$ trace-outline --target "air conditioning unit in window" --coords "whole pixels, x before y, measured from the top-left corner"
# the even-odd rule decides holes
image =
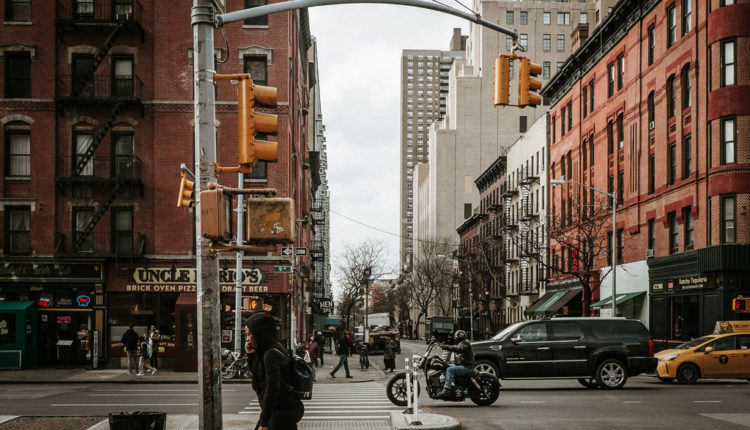
[[[655,127],[655,123],[654,121],[650,121],[648,126],[649,128],[649,130],[653,130]]]
[[[652,249],[647,249],[646,252],[646,258],[653,258],[654,256],[654,250]]]

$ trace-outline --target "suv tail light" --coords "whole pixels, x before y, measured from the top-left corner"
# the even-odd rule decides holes
[[[648,343],[649,351],[649,356],[652,357],[655,355],[655,344],[653,339],[649,339]]]

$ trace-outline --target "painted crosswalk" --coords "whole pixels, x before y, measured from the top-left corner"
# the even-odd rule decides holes
[[[357,420],[390,421],[390,413],[394,411],[400,411],[404,409],[394,405],[388,400],[384,387],[375,383],[362,383],[360,384],[319,384],[315,386],[312,399],[303,401],[305,408],[303,422],[315,422],[343,420]],[[260,414],[260,409],[257,400],[253,399],[239,414]]]

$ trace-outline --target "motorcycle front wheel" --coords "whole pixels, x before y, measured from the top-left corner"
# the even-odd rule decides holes
[[[478,375],[475,379],[479,385],[479,388],[472,386],[469,391],[470,400],[479,406],[488,406],[494,403],[500,395],[500,385],[498,380],[494,376],[484,373]]]
[[[231,379],[235,377],[237,373],[237,367],[234,363],[226,365],[223,365],[221,369],[221,375],[223,380],[226,380]]]
[[[403,407],[403,406],[407,406],[407,395],[406,374],[402,372],[393,376],[389,381],[386,388],[388,399],[395,405]],[[417,394],[422,390],[418,383]]]

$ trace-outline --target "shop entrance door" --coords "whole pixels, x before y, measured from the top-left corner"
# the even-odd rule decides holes
[[[700,303],[698,294],[690,294],[686,295],[673,296],[670,298],[671,332],[671,340],[689,340],[701,336],[700,329]]]
[[[46,310],[38,313],[39,338],[38,338],[39,364],[67,366],[81,365],[90,363],[90,326],[92,318],[92,312]]]

